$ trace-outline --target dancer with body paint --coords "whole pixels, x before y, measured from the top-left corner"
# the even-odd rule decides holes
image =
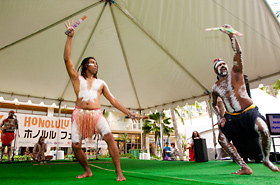
[[[10,111],[7,118],[3,120],[1,125],[0,126],[0,130],[2,130],[1,138],[2,144],[1,155],[0,162],[2,162],[3,154],[4,156],[4,151],[7,145],[8,151],[8,158],[7,162],[10,162],[10,158],[12,153],[12,145],[11,147],[12,142],[15,138],[15,134],[14,133],[17,128],[18,130],[18,121],[17,119],[14,111]]]
[[[224,149],[235,161],[241,168],[241,169],[233,173],[238,175],[245,174],[252,174],[252,171],[240,156],[234,146],[229,142],[234,138],[248,138],[259,137],[261,147],[263,155],[263,165],[264,165],[273,171],[280,171],[278,167],[271,163],[269,159],[270,145],[270,134],[264,118],[259,112],[257,107],[253,103],[252,99],[248,96],[243,75],[243,64],[241,48],[237,39],[233,33],[226,32],[221,29],[221,31],[229,35],[234,53],[232,70],[229,73],[227,64],[220,59],[214,59],[214,70],[217,75],[219,80],[213,85],[211,94],[212,108],[214,112],[217,116],[220,130],[218,139],[220,144]],[[217,103],[218,96],[223,100],[226,110],[225,116],[222,114],[218,108]],[[224,25],[225,28],[231,28],[231,25]]]
[[[100,101],[101,93],[109,100],[112,105],[124,113],[130,118],[135,118],[135,115],[121,105],[111,94],[107,85],[103,80],[97,78],[98,66],[96,60],[92,57],[85,58],[80,65],[81,71],[81,75],[76,71],[72,61],[70,58],[71,52],[71,45],[75,30],[73,26],[73,20],[71,25],[69,21],[65,25],[69,32],[67,36],[64,53],[64,57],[66,68],[74,89],[77,99],[75,109],[72,115],[72,145],[75,156],[84,169],[85,170],[83,174],[77,176],[76,178],[83,178],[92,176],[92,174],[85,155],[81,148],[82,139],[92,137],[96,132],[102,135],[108,146],[109,151],[116,169],[117,181],[124,181],[126,180],[121,171],[119,156],[119,152],[110,129],[109,124],[102,114]]]

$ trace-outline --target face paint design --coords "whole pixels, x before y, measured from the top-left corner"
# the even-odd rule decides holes
[[[225,77],[223,76],[227,76],[228,72],[228,67],[226,63],[224,66],[220,66],[217,68],[218,74],[219,75]],[[226,68],[226,71],[221,72],[221,68],[224,67]]]
[[[224,61],[220,60],[221,61],[216,62],[214,67],[217,71],[218,75],[223,77],[226,76],[227,76],[228,72],[228,67],[226,63]],[[221,72],[221,68],[224,67],[227,69],[225,71]],[[225,65],[220,65],[220,64],[224,64]]]

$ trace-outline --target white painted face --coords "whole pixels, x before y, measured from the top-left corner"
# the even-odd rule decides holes
[[[13,110],[12,112],[11,110],[8,115],[9,118],[13,118],[14,114]]]
[[[90,73],[96,74],[98,70],[98,66],[96,61],[93,59],[89,59],[89,63],[87,64],[88,68],[86,68],[90,71],[92,72]]]
[[[228,68],[227,64],[223,61],[220,61],[216,63],[215,66],[216,69],[219,76],[226,76],[228,73]]]

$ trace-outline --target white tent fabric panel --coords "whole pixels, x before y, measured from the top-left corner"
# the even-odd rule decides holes
[[[93,4],[98,2],[98,0],[71,0],[65,1],[47,0],[49,1],[41,0],[12,0],[6,1],[0,0],[0,7],[1,11],[0,13],[1,21],[0,19],[2,25],[0,29],[2,35],[1,39],[0,48],[25,37],[32,33],[34,33],[41,29],[45,28],[50,25],[72,14]]]
[[[226,22],[245,35],[238,38],[243,51],[243,55],[245,74],[248,75],[251,87],[256,87],[259,83],[268,84],[275,83],[280,76],[280,26],[264,0],[237,0],[233,1],[217,0],[159,0],[155,1],[147,0],[118,0],[109,2],[94,0],[64,0],[58,1],[28,0],[11,0],[7,1],[0,1],[0,25],[5,25],[0,28],[0,48],[1,86],[0,95],[9,100],[17,98],[21,101],[26,101],[30,99],[35,103],[43,101],[49,103],[53,102],[57,104],[60,98],[65,100],[61,103],[72,107],[76,99],[64,65],[63,56],[63,51],[66,38],[64,22],[68,19],[78,20],[86,14],[87,18],[77,27],[72,47],[71,58],[77,68],[84,57],[92,56],[96,58],[99,66],[98,78],[106,81],[112,93],[124,106],[133,110],[141,110],[146,112],[165,109],[179,105],[205,99],[216,79],[212,62],[214,58],[223,58],[231,68],[233,53],[229,39],[225,34],[218,32],[204,32],[205,28],[222,26]],[[107,109],[112,105],[103,97],[101,101],[103,107]]]

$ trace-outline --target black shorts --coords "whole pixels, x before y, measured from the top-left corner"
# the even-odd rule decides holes
[[[255,123],[258,117],[262,118],[265,122],[267,122],[266,121],[265,117],[260,114],[257,107],[250,109],[245,112],[238,115],[231,115],[227,113],[225,114],[226,122],[224,126],[225,127],[220,127],[220,129],[229,141],[236,138],[241,139],[251,138],[255,138],[259,136],[257,132],[255,130]]]

